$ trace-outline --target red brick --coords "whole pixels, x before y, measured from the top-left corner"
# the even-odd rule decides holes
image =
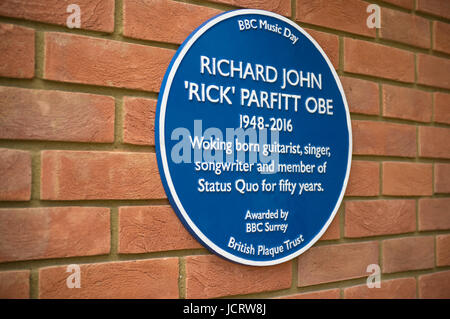
[[[64,141],[93,142],[114,142],[114,98],[110,97],[90,94],[76,93],[48,90],[39,90],[8,87],[0,87],[0,138],[7,139]]]
[[[450,193],[450,164],[437,163],[435,164],[434,173],[434,189],[435,193]]]
[[[344,288],[344,298],[349,299],[412,299],[416,298],[416,278],[400,278],[402,279],[397,279],[385,281],[381,281],[381,288],[368,288],[367,284],[352,287]]]
[[[419,231],[436,230],[443,230],[450,229],[450,198],[424,198],[419,200]]]
[[[410,237],[385,240],[382,244],[383,256],[383,273],[391,273],[411,270],[428,269],[434,267],[434,237],[428,236],[424,236],[420,237]]]
[[[445,271],[419,276],[419,298],[446,299],[450,299],[450,271]]]
[[[366,22],[369,14],[366,11],[368,4],[365,2],[358,0],[329,0],[325,2],[321,0],[296,0],[296,20],[302,22],[339,30],[371,37],[375,37],[376,34],[375,29],[368,28]]]
[[[411,196],[432,195],[433,191],[432,181],[433,177],[432,168],[432,164],[416,163],[388,162],[384,162],[382,168],[383,169],[382,176],[383,183],[382,186],[382,195],[401,196]]]
[[[31,194],[31,156],[29,152],[17,150],[0,148],[0,200],[7,201],[26,201],[30,200]]]
[[[416,141],[416,126],[390,123],[354,120],[352,123],[353,147],[353,154],[358,155],[400,156],[403,157],[415,157],[417,148]]]
[[[14,271],[0,272],[0,299],[26,299],[30,297],[30,270],[20,270],[18,271]]]
[[[442,92],[438,92],[434,93],[434,121],[440,123],[450,124],[450,94],[440,93]]]
[[[416,0],[384,0],[384,2],[388,3],[401,7],[408,9],[413,9],[414,7],[414,1]]]
[[[158,92],[165,72],[174,53],[172,50],[103,39],[70,34],[49,32],[45,36],[45,63],[44,78],[49,80],[133,89]]]
[[[433,49],[437,51],[443,52],[449,54],[450,52],[450,40],[448,35],[450,34],[450,24],[445,23],[438,21],[433,21]]]
[[[200,256],[192,256],[186,257],[186,298],[209,298],[261,292],[285,289],[291,287],[292,267],[292,262],[286,262],[275,266],[265,267],[258,267],[235,264],[213,255],[204,255]]]
[[[450,78],[448,75],[450,72],[450,59],[442,58],[424,54],[417,54],[417,63],[418,77],[417,82],[420,84],[448,89],[450,89]]]
[[[340,299],[340,289],[336,288],[337,289],[332,289],[316,291],[285,296],[278,298],[281,299]]]
[[[379,102],[379,93],[378,84],[373,82],[368,81],[354,78],[346,77],[341,76],[341,80],[346,97],[350,112],[354,113],[372,115],[377,115],[380,113]]]
[[[108,208],[92,207],[43,207],[41,208],[22,208],[16,209],[10,208],[0,209],[0,262],[80,256],[100,255],[110,253],[110,214]]]
[[[119,207],[119,240],[118,249],[119,253],[140,253],[186,249],[201,248],[203,247],[189,234],[176,215],[170,206],[132,206],[128,207]]]
[[[207,0],[210,2],[232,5],[232,6],[243,7],[253,9],[260,9],[270,11],[286,16],[291,16],[291,0]]]
[[[43,151],[41,161],[41,199],[48,200],[79,200],[102,199],[154,199],[166,197],[159,175],[155,153],[104,152],[96,151]]]
[[[347,72],[373,76],[383,78],[404,82],[414,82],[415,78],[415,72],[414,53],[399,49],[375,43],[359,40],[349,38],[345,38],[344,43],[344,71]]]
[[[415,200],[373,200],[369,201],[347,201],[345,205],[345,237],[359,237],[374,236],[405,233],[416,231],[416,207]]]
[[[381,20],[380,37],[383,39],[390,40],[415,46],[423,48],[430,48],[431,41],[430,40],[430,27],[429,20],[422,17],[399,11],[386,8],[382,8],[381,13]]]
[[[440,236],[436,236],[436,265],[439,266],[449,266],[450,264],[450,235],[438,235]]]
[[[430,127],[421,126],[419,129],[419,156],[423,157],[436,158],[450,158],[450,128]]]
[[[70,4],[75,3],[80,7],[81,19],[81,29],[94,30],[99,31],[110,32],[114,32],[114,0],[78,0],[75,2],[71,0],[46,0],[44,4],[41,0],[2,0],[0,4],[0,15],[10,17],[41,22],[59,25],[66,26],[67,19],[73,12],[67,12],[67,8]]]
[[[4,77],[23,78],[34,78],[35,58],[35,31],[32,29],[10,24],[6,24],[0,23],[0,52],[2,52],[2,57],[0,60],[0,76]],[[0,2],[0,11],[2,5]]]
[[[314,30],[310,29],[304,29],[309,34],[315,39],[326,54],[330,61],[333,65],[335,69],[339,69],[339,37],[335,35]]]
[[[68,266],[60,266],[43,268],[39,270],[39,298],[52,299],[78,298],[85,299],[110,298],[115,299],[154,298],[159,299],[179,297],[178,288],[178,279],[179,273],[178,258],[159,258],[155,259],[117,262],[86,264],[80,265],[80,278],[81,288],[68,288],[66,282],[70,273],[66,272]]]
[[[418,11],[450,19],[450,2],[449,2],[445,0],[417,0],[417,8],[416,6],[417,11]]]
[[[154,125],[156,108],[156,100],[142,98],[128,97],[124,97],[123,124],[123,141],[124,143],[140,145],[154,145],[155,143]]]
[[[431,93],[419,90],[389,85],[383,85],[383,117],[396,118],[421,122],[430,122],[432,118],[432,95]]]
[[[216,15],[222,12],[222,11],[206,7],[172,1],[147,1],[125,0],[123,4],[124,36],[140,39],[180,44],[186,39],[188,35],[204,22]]]
[[[307,251],[298,258],[298,286],[306,286],[350,279],[359,278],[367,276],[366,267],[370,264],[378,263],[378,242],[365,242],[363,243],[358,243],[331,245],[314,247]]]
[[[379,162],[361,161],[352,161],[351,171],[345,195],[348,196],[377,196],[379,193],[380,185],[379,176],[380,178],[379,169]]]
[[[340,238],[340,212],[338,211],[335,216],[333,220],[326,231],[325,232],[320,239],[321,240],[336,240]]]

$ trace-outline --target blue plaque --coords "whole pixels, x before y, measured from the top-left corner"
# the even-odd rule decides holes
[[[315,40],[300,27],[285,17],[267,11],[244,9],[224,13],[209,20],[194,31],[177,50],[166,72],[160,91],[155,122],[157,159],[162,181],[171,204],[179,218],[192,235],[211,251],[231,261],[248,265],[262,266],[278,264],[296,257],[313,245],[324,233],[332,221],[344,196],[350,171],[352,148],[350,115],[340,80],[328,58]]]

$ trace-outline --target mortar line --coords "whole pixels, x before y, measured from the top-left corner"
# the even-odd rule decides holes
[[[292,274],[291,279],[292,281],[291,285],[291,289],[294,293],[298,286],[299,271],[298,260],[299,257],[297,257],[292,260]]]
[[[291,0],[291,21],[296,21],[296,0]]]
[[[185,258],[186,257],[183,256],[179,257],[179,274],[178,283],[179,295],[179,299],[186,299],[186,263]]]
[[[110,255],[112,260],[118,260],[119,248],[119,243],[118,245],[119,239],[119,215],[118,217],[119,212],[117,211],[119,211],[118,207],[111,207],[110,210],[110,251],[109,255]]]
[[[31,268],[30,271],[30,298],[33,299],[38,299],[39,297],[39,270],[35,268]]]

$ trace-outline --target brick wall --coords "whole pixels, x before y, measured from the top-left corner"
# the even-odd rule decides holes
[[[0,297],[41,298],[110,298],[208,298],[226,296],[273,298],[359,298],[363,297],[450,298],[450,0],[326,0],[197,0],[193,1],[151,0],[47,0],[1,0],[0,5],[0,221]],[[171,209],[161,184],[155,157],[153,118],[161,80],[173,54],[185,37],[202,22],[218,13],[242,7],[270,10],[288,17],[303,27],[321,44],[340,76],[346,93],[352,118],[354,150],[352,169],[346,196],[338,214],[323,238],[304,254],[293,260],[273,267],[251,267],[234,264],[212,255],[189,235]],[[381,30],[369,29],[366,25],[368,3],[378,4],[382,9]],[[368,264],[380,264],[382,272],[381,289],[367,289],[366,284]],[[69,264],[79,264],[81,271],[81,289],[68,289],[65,283]],[[81,29],[70,29],[65,26],[70,2],[81,7]]]

